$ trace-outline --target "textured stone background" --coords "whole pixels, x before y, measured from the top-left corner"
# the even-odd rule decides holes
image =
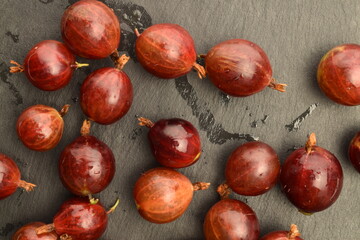
[[[178,0],[134,0],[130,2],[115,0],[105,0],[107,4],[113,8],[122,22],[123,37],[120,49],[128,51],[133,57],[132,46],[134,36],[131,31],[132,27],[145,28],[151,24],[167,22],[180,24],[188,30],[195,40],[198,53],[205,53],[214,45],[229,38],[243,38],[256,42],[266,51],[273,66],[274,77],[288,85],[286,94],[267,89],[260,93],[246,98],[229,98],[223,94],[207,80],[199,80],[194,72],[185,77],[174,80],[159,80],[147,73],[134,61],[130,61],[125,68],[134,85],[134,102],[129,113],[117,123],[109,126],[93,125],[92,133],[112,148],[117,160],[117,171],[114,180],[106,190],[97,195],[106,206],[110,207],[116,198],[121,198],[121,204],[115,213],[111,215],[107,231],[102,240],[129,239],[202,239],[202,223],[207,210],[219,199],[214,188],[224,181],[224,168],[227,157],[237,146],[249,139],[250,134],[273,146],[283,161],[293,148],[304,144],[308,133],[313,132],[317,134],[319,145],[332,151],[341,161],[345,175],[343,191],[336,203],[328,210],[305,217],[282,195],[278,186],[266,194],[256,197],[232,196],[247,202],[256,212],[260,221],[262,234],[279,229],[287,229],[292,222],[298,224],[304,238],[313,240],[328,239],[338,240],[359,239],[360,233],[359,223],[360,213],[359,195],[360,189],[360,176],[351,166],[346,155],[347,144],[358,129],[359,107],[346,107],[334,104],[323,95],[317,85],[315,76],[318,62],[330,48],[343,43],[358,43],[360,39],[360,3],[355,0],[318,0],[296,1],[274,0],[263,1],[233,0],[198,0],[194,1]],[[98,61],[77,59],[91,64],[90,68],[78,70],[67,88],[54,92],[44,92],[37,89],[28,82],[23,74],[8,74],[9,59],[22,62],[28,50],[39,41],[47,39],[61,40],[59,23],[64,9],[75,1],[55,0],[2,0],[0,8],[0,151],[14,158],[18,164],[25,179],[38,185],[35,191],[28,194],[19,190],[12,196],[0,202],[0,239],[9,239],[17,228],[30,221],[42,221],[50,223],[60,204],[72,195],[62,186],[58,177],[57,168],[58,157],[63,148],[79,135],[79,129],[84,118],[76,98],[79,93],[79,88],[86,75],[98,68],[111,65],[109,58]],[[140,173],[157,165],[151,154],[147,139],[147,130],[139,127],[136,120],[137,114],[155,120],[162,118],[181,117],[191,121],[199,130],[203,144],[203,155],[196,165],[180,170],[193,181],[209,181],[214,185],[210,190],[196,193],[191,205],[185,214],[175,222],[162,225],[148,223],[139,216],[132,199],[132,188]],[[66,103],[73,104],[66,118],[64,136],[57,148],[45,153],[30,151],[21,144],[16,135],[15,124],[17,117],[26,107],[40,103],[59,108]]]

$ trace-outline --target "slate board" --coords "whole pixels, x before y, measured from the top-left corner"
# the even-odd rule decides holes
[[[223,94],[207,80],[198,80],[196,73],[174,80],[160,80],[145,72],[136,61],[130,61],[125,68],[133,83],[135,96],[131,111],[118,122],[109,126],[93,125],[92,134],[108,144],[113,150],[117,160],[117,170],[115,178],[109,187],[97,196],[109,208],[117,197],[122,200],[116,212],[111,215],[107,231],[103,236],[102,240],[129,239],[203,239],[202,224],[207,210],[220,199],[215,191],[216,186],[224,181],[224,167],[228,156],[235,148],[249,139],[250,134],[269,144],[276,150],[283,161],[293,148],[304,144],[308,133],[313,132],[317,134],[319,145],[332,151],[341,161],[345,175],[343,190],[337,202],[328,210],[305,217],[281,194],[279,185],[264,195],[253,197],[231,196],[248,203],[256,212],[260,221],[262,234],[279,229],[287,229],[291,223],[297,223],[304,239],[318,240],[329,239],[345,240],[360,239],[359,219],[360,215],[359,193],[360,189],[360,176],[350,165],[346,152],[349,141],[359,128],[359,107],[346,107],[335,104],[326,98],[318,88],[315,77],[318,61],[330,48],[343,43],[358,43],[360,39],[360,2],[355,0],[340,1],[334,0],[300,1],[270,0],[266,1],[246,0],[199,0],[195,1],[177,0],[135,0],[131,3],[117,0],[106,0],[122,22],[123,37],[120,49],[125,50],[133,57],[132,44],[135,38],[131,31],[134,26],[143,29],[152,24],[168,22],[180,24],[188,30],[195,40],[198,53],[205,53],[213,46],[221,41],[233,38],[244,38],[259,44],[267,53],[272,64],[274,76],[279,82],[288,83],[287,93],[281,93],[268,89],[258,94],[245,98],[232,98]],[[80,86],[87,74],[98,68],[111,65],[109,58],[98,61],[77,59],[91,64],[90,68],[78,70],[68,87],[55,92],[44,92],[37,89],[28,82],[23,74],[8,74],[9,59],[22,62],[28,50],[37,42],[47,39],[61,40],[59,23],[64,9],[75,1],[53,0],[2,0],[0,8],[0,151],[14,158],[20,167],[23,178],[38,185],[35,191],[28,194],[19,190],[12,196],[0,202],[0,239],[9,239],[18,227],[30,221],[51,222],[61,203],[72,195],[59,182],[57,170],[58,157],[63,148],[79,135],[79,130],[84,117],[77,101]],[[185,214],[175,222],[161,225],[152,224],[142,219],[138,214],[132,198],[133,185],[141,173],[157,165],[150,151],[147,138],[147,130],[137,126],[136,115],[145,116],[155,121],[162,118],[181,117],[191,121],[199,130],[203,144],[203,153],[200,161],[193,166],[180,170],[193,181],[208,181],[213,184],[210,190],[196,193],[191,205]],[[25,107],[40,103],[59,108],[66,103],[73,104],[65,120],[65,129],[63,138],[58,146],[49,152],[41,153],[28,150],[18,140],[15,129],[16,119]]]

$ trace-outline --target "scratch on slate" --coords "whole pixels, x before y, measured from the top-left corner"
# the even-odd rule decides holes
[[[187,101],[187,105],[191,107],[193,115],[197,117],[199,120],[200,129],[207,132],[207,136],[212,143],[219,144],[223,144],[229,140],[238,140],[242,139],[248,141],[257,141],[259,137],[255,137],[249,134],[241,133],[231,133],[223,129],[222,124],[216,122],[213,114],[205,107],[205,103],[202,103],[199,99],[193,87],[188,81],[187,76],[183,76],[175,79],[176,88],[179,93],[183,99]]]
[[[13,33],[9,31],[5,33],[7,34],[6,35],[12,38],[12,40],[16,43],[20,42],[19,41],[19,35],[17,34],[13,34]]]
[[[315,104],[311,104],[309,108],[289,124],[285,125],[289,132],[296,131],[298,130],[305,119],[310,116],[315,109],[316,109],[319,104],[317,103],[313,103]]]
[[[18,105],[22,104],[23,103],[23,99],[20,93],[17,89],[13,84],[13,83],[8,80],[9,75],[10,75],[8,67],[3,61],[1,64],[0,62],[0,77],[1,81],[2,81],[8,85],[10,90],[14,96],[15,98],[15,104]]]

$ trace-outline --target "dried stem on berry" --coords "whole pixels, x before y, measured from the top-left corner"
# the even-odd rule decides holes
[[[218,194],[219,194],[221,199],[228,199],[230,194],[231,194],[231,190],[229,186],[225,183],[220,185],[219,185],[217,189]]]
[[[10,60],[10,63],[15,65],[16,66],[12,66],[8,69],[10,69],[10,73],[24,72],[22,71],[24,71],[24,67],[15,61],[14,60]]]
[[[286,89],[287,84],[282,84],[276,83],[276,81],[273,77],[272,79],[268,87],[269,87],[276,90],[281,92],[285,92],[285,87]]]
[[[200,182],[195,182],[197,183],[193,183],[193,189],[194,191],[205,190],[209,188],[210,187],[210,183]]]
[[[149,128],[152,128],[154,125],[154,123],[150,120],[146,118],[142,117],[139,117],[138,119],[140,127],[141,126],[145,126]]]

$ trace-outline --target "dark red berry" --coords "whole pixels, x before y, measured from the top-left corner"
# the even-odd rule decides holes
[[[142,217],[147,220],[154,223],[167,223],[173,221],[182,215],[188,207],[192,199],[194,191],[206,189],[211,185],[207,183],[198,183],[192,184],[188,178],[175,170],[167,168],[154,168],[142,174],[140,178],[136,182],[133,193],[136,205],[139,212]]]
[[[36,233],[36,229],[40,227],[45,225],[44,223],[40,222],[33,222],[23,226],[19,229],[16,232],[12,237],[12,240],[57,240],[60,238],[59,237],[55,232],[51,232],[38,235]]]
[[[196,69],[200,78],[205,77],[205,71],[202,66],[196,63],[196,53],[193,39],[185,29],[178,25],[165,23],[166,24],[157,24],[153,25],[140,34],[136,31],[138,37],[136,41],[135,49],[137,58],[141,65],[149,72],[157,77],[167,79],[176,78],[184,75],[191,71],[192,68]]]
[[[118,68],[109,68],[102,68],[97,70],[88,76],[83,83],[81,89],[80,101],[83,112],[92,120],[101,124],[110,124],[115,122],[121,118],[127,113],[131,106],[133,98],[133,90],[131,82],[126,73]]]
[[[349,147],[348,154],[351,162],[355,169],[360,173],[360,132],[356,134],[356,135],[352,140]]]
[[[330,99],[340,104],[351,106],[360,105],[360,45],[354,44],[343,44],[332,49],[322,58],[318,67],[317,76],[318,83],[321,89],[326,95]]]
[[[336,157],[326,149],[316,146],[316,141],[315,134],[312,133],[310,136],[306,146],[295,151],[287,158],[281,169],[280,180],[283,192],[292,203],[301,211],[305,213],[312,213],[324,210],[332,205],[338,198],[342,188],[343,180],[343,172],[340,163]]]
[[[272,76],[272,70],[269,59],[263,50],[259,46],[252,42],[241,39],[232,39],[220,43],[212,48],[205,56],[206,72],[209,78],[215,86],[227,94],[238,97],[243,97],[251,95],[261,91],[266,87],[270,87],[283,92],[286,84],[276,84],[274,79]]]
[[[36,185],[26,182],[20,179],[21,175],[19,168],[13,160],[7,156],[3,154],[0,154],[0,200],[5,198],[13,194],[19,187],[24,189],[27,191],[31,191]]]
[[[77,55],[82,57],[94,59],[104,58],[116,51],[120,41],[120,24],[118,18],[110,8],[100,1],[94,0],[81,0],[68,7],[64,13],[61,22],[61,31],[63,40],[68,47]]]
[[[75,57],[67,47],[63,43],[53,40],[45,40],[35,45],[28,53],[25,59],[23,66],[14,61],[9,61],[17,66],[10,67],[10,72],[14,73],[19,72],[24,72],[31,83],[36,87],[42,90],[49,91],[54,91],[64,87],[69,83],[72,77],[74,70],[79,67],[88,66],[88,64],[80,64],[75,61]]]
[[[280,171],[280,163],[276,152],[268,145],[262,142],[249,142],[240,146],[232,153],[227,162],[225,173],[227,183],[233,191],[241,195],[254,196],[262,194],[270,190],[277,182]]]
[[[304,240],[298,236],[300,236],[300,232],[298,230],[297,226],[294,224],[292,224],[290,230],[291,231],[277,231],[269,233],[259,239],[262,240]]]
[[[17,120],[16,128],[19,138],[23,143],[26,146],[30,149],[38,151],[46,151],[53,148],[58,144],[61,139],[63,132],[64,124],[63,117],[69,109],[70,105],[65,105],[60,112],[53,108],[48,106],[42,105],[34,105],[24,110]]]
[[[37,228],[35,233],[40,234],[55,231],[59,235],[61,240],[95,240],[99,239],[106,229],[108,221],[108,214],[114,211],[119,201],[107,212],[102,205],[97,201],[90,201],[86,198],[73,198],[63,203],[59,210],[53,219],[53,223]]]
[[[115,161],[114,156],[110,148],[104,143],[93,136],[89,135],[90,122],[85,119],[82,131],[82,135],[76,139],[65,148],[62,153],[59,160],[59,174],[62,182],[67,189],[73,193],[80,196],[85,196],[101,192],[103,190],[108,186],[114,177],[115,169]]]
[[[206,215],[203,229],[206,240],[221,240],[225,239],[252,240],[257,240],[259,236],[260,232],[259,227],[259,223],[256,215],[254,211],[246,204],[238,200],[232,199],[223,199],[212,206]]]
[[[189,166],[195,163],[199,158],[201,154],[201,145],[199,133],[191,123],[185,120],[176,118],[170,119],[163,119],[153,123],[149,120],[145,118],[139,118],[140,125],[144,125],[150,128],[148,136],[154,156],[159,163],[164,166],[174,168],[181,168]]]

